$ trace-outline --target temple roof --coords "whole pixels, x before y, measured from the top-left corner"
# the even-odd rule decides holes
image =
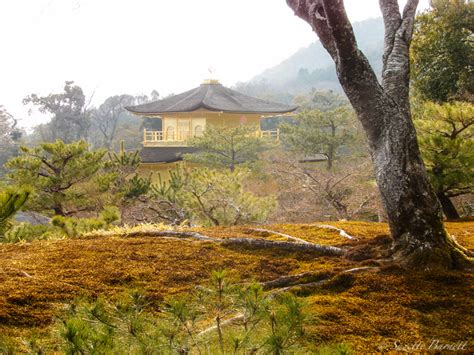
[[[154,115],[185,112],[191,112],[200,109],[206,109],[212,111],[232,113],[263,114],[280,114],[294,111],[298,107],[268,101],[249,96],[223,86],[215,81],[209,81],[189,91],[157,101],[141,105],[126,107],[128,111],[138,114],[154,114]]]

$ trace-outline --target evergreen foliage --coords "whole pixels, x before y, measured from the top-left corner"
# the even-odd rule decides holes
[[[189,210],[192,216],[205,225],[236,225],[250,223],[264,223],[269,213],[276,205],[276,203],[273,197],[259,197],[252,193],[245,190],[245,180],[249,177],[250,173],[247,169],[240,169],[236,170],[232,173],[208,169],[194,169],[190,174],[188,184],[185,185],[179,195],[185,209]]]
[[[296,125],[285,123],[280,126],[282,141],[289,149],[302,153],[310,157],[320,154],[325,156],[327,160],[327,169],[332,169],[334,163],[341,155],[344,148],[348,148],[355,140],[357,131],[353,112],[347,105],[324,112],[316,109],[301,112],[296,117]]]
[[[474,192],[474,104],[458,102],[439,104],[425,102],[414,111],[415,120],[421,150],[430,178],[431,182],[442,205],[444,213],[450,218],[460,218],[449,198]]]
[[[174,170],[169,170],[169,179],[163,179],[160,173],[158,176],[158,181],[151,186],[150,193],[153,199],[158,201],[158,209],[154,209],[161,219],[165,220],[173,225],[179,225],[189,221],[191,217],[190,212],[185,209],[181,202],[182,202],[178,195],[187,183],[189,179],[189,174],[185,170],[183,164],[177,164]]]
[[[1,242],[8,243],[16,243],[24,241],[28,241],[48,239],[56,237],[62,237],[62,233],[51,226],[47,225],[32,225],[28,223],[19,223],[13,225],[5,234]]]
[[[159,173],[158,178],[158,182],[152,188],[155,195],[173,203],[176,203],[178,200],[177,195],[184,187],[187,183],[189,175],[185,169],[183,164],[177,164],[174,170],[169,170],[169,179],[165,181]]]
[[[100,229],[105,230],[115,222],[120,222],[120,212],[116,206],[106,206],[99,216],[98,218],[79,218],[59,216],[52,217],[52,225],[60,228],[65,235],[69,237],[77,237],[85,233]]]
[[[26,189],[18,189],[8,188],[3,191],[0,191],[0,237],[3,237],[6,232],[12,227],[11,220],[15,213],[19,211],[23,206],[27,200],[30,195],[30,191]]]
[[[274,197],[259,197],[245,189],[245,180],[250,176],[250,170],[239,168],[233,172],[227,171],[221,171],[204,168],[186,170],[182,166],[178,166],[175,171],[171,173],[171,177],[169,181],[160,180],[153,190],[155,197],[164,201],[182,221],[189,218],[195,223],[206,225],[235,225],[249,223],[261,223],[265,221],[271,211],[276,204]]]
[[[416,91],[423,99],[438,102],[444,102],[452,100],[472,100],[474,89],[474,75],[473,71],[474,55],[474,45],[472,40],[474,25],[474,5],[473,1],[455,0],[438,0],[430,2],[433,8],[417,17],[411,52],[412,70],[411,74],[413,85]]]
[[[291,294],[265,294],[261,286],[255,283],[245,286],[238,285],[229,281],[226,271],[213,271],[209,284],[198,288],[192,293],[169,298],[161,308],[162,312],[157,315],[150,314],[147,307],[148,301],[140,292],[132,291],[125,294],[113,301],[108,301],[101,298],[93,302],[82,300],[69,306],[67,313],[58,326],[60,338],[64,351],[69,354],[84,353],[112,353],[116,352],[139,353],[177,353],[181,354],[196,353],[253,353],[257,352],[279,354],[290,351],[301,350],[305,324],[307,320],[303,302]]]
[[[258,159],[258,154],[268,149],[272,145],[268,140],[261,138],[256,135],[256,127],[243,126],[233,127],[221,127],[208,125],[202,136],[193,138],[189,142],[189,146],[197,148],[197,152],[192,154],[185,154],[185,160],[211,167],[225,167],[233,171],[238,165],[255,163]]]
[[[43,143],[34,148],[21,147],[21,155],[8,161],[6,167],[10,170],[8,176],[16,183],[21,186],[33,186],[34,192],[29,205],[32,209],[42,211],[52,210],[57,215],[65,216],[81,209],[88,209],[88,203],[91,197],[83,193],[78,187],[82,183],[90,181],[103,165],[102,161],[105,151],[101,150],[92,151],[84,140],[68,144],[59,140],[54,143]]]
[[[152,183],[151,174],[147,177],[141,177],[136,173],[132,178],[128,180],[123,188],[124,196],[125,198],[130,199],[136,198],[147,194],[151,189]]]
[[[124,142],[122,141],[120,144],[120,149],[118,153],[117,152],[109,151],[108,154],[109,159],[112,166],[123,175],[127,175],[135,171],[139,165],[141,161],[139,154],[139,150],[130,152],[126,151]]]
[[[0,241],[6,243],[16,243],[25,241],[42,240],[62,239],[66,237],[70,238],[82,236],[84,234],[97,230],[106,230],[116,223],[120,221],[120,212],[116,206],[106,206],[97,218],[81,218],[58,216],[52,217],[51,224],[45,225],[34,225],[27,223],[13,223],[4,234]]]
[[[120,152],[108,152],[109,160],[106,164],[107,171],[109,171],[109,180],[105,175],[102,180],[102,181],[106,183],[106,189],[110,188],[112,193],[118,193],[126,199],[134,199],[146,194],[150,191],[152,184],[151,174],[147,177],[141,177],[136,172],[141,161],[138,150],[132,151],[126,151],[125,148],[123,140],[120,145]],[[112,188],[109,184],[113,184]]]
[[[299,106],[300,109],[304,111],[317,110],[324,112],[332,111],[338,108],[344,107],[348,107],[349,103],[348,99],[344,96],[338,93],[331,90],[325,91],[319,91],[314,89],[308,94],[299,95],[294,98],[294,103]]]

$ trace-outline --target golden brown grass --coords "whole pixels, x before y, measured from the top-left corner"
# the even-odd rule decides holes
[[[318,257],[310,253],[290,253],[280,250],[255,250],[239,248],[226,248],[220,245],[189,240],[164,239],[147,237],[137,238],[126,238],[110,236],[96,236],[87,238],[50,241],[38,241],[26,244],[0,245],[0,333],[17,338],[30,336],[36,331],[43,337],[64,304],[79,296],[113,295],[130,288],[138,288],[145,291],[156,306],[165,296],[189,290],[195,285],[206,281],[211,270],[221,268],[232,270],[233,274],[244,280],[255,279],[261,281],[272,280],[284,275],[313,271],[343,270],[367,264],[367,261],[355,261],[333,257]],[[393,342],[410,343],[435,339],[445,342],[454,342],[472,339],[472,330],[474,302],[473,275],[465,272],[427,273],[404,273],[394,267],[377,273],[360,273],[305,294],[310,313],[318,318],[307,326],[310,341],[315,344],[343,342],[351,344],[357,351],[377,351],[385,343],[387,350]],[[275,225],[264,227],[320,244],[347,247],[367,244],[372,241],[386,238],[388,231],[386,224],[358,222],[335,222],[329,224],[344,229],[359,240],[353,241],[340,237],[337,232],[303,225]],[[447,223],[447,228],[466,249],[474,250],[474,222]],[[200,228],[196,230],[206,235],[220,237],[259,237],[249,226],[237,227]]]

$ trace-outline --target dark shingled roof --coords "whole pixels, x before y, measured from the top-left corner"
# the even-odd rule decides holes
[[[145,147],[140,150],[140,155],[142,163],[169,163],[178,161],[182,160],[182,155],[188,153],[192,153],[196,151],[196,148],[190,147]]]
[[[225,87],[218,83],[205,83],[196,88],[180,94],[157,101],[141,105],[133,106],[125,108],[130,112],[140,114],[160,114],[184,112],[190,112],[202,108],[212,111],[219,111],[233,113],[248,113],[267,114],[286,113],[294,111],[298,107],[263,100],[243,94],[231,89]]]

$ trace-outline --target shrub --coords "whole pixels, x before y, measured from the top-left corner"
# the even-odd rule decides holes
[[[186,171],[183,167],[178,167],[172,174],[169,181],[164,181],[160,179],[158,184],[153,189],[154,196],[159,199],[167,202],[168,206],[172,207],[175,214],[190,219],[195,223],[203,225],[236,225],[250,223],[262,223],[266,221],[268,214],[277,206],[274,197],[261,197],[245,190],[244,183],[250,174],[250,170],[238,168],[234,172],[214,170],[206,168],[200,168]]]
[[[82,185],[92,180],[95,175],[103,166],[103,157],[106,151],[100,150],[92,150],[86,141],[80,141],[68,144],[60,140],[53,143],[43,143],[34,148],[21,147],[21,155],[11,159],[5,165],[9,171],[8,176],[20,186],[32,186],[35,190],[28,202],[30,209],[38,211],[53,211],[55,214],[65,216],[80,210],[93,206],[91,195],[83,192]]]
[[[35,226],[28,223],[20,223],[13,226],[9,231],[4,234],[3,242],[8,243],[15,243],[23,241],[29,241],[43,239],[47,239],[55,235],[59,234],[57,230],[56,232],[53,227],[46,225],[41,225]]]
[[[208,125],[204,133],[201,137],[196,137],[188,141],[189,146],[196,148],[198,150],[191,154],[185,154],[184,159],[188,161],[204,165],[204,166],[226,168],[233,172],[239,166],[248,166],[258,161],[259,154],[273,147],[275,143],[270,140],[258,137],[258,127],[246,126],[241,125],[236,127],[223,127]]]
[[[76,237],[89,232],[99,229],[107,229],[111,224],[120,220],[120,213],[117,207],[113,206],[106,206],[98,218],[80,218],[57,216],[53,217],[52,222],[53,226],[60,228],[65,235],[69,237]]]
[[[125,182],[123,189],[124,195],[125,198],[130,199],[136,198],[146,194],[150,191],[152,184],[151,175],[145,178],[140,177],[137,173],[132,178]]]
[[[0,192],[0,236],[1,238],[12,226],[11,218],[17,213],[26,202],[30,194],[30,191],[25,189],[13,190],[12,188],[8,188]]]
[[[100,298],[92,302],[80,300],[68,307],[64,317],[57,326],[63,349],[66,353],[181,353],[254,353],[258,351],[278,354],[286,351],[298,349],[304,336],[304,326],[306,317],[301,300],[290,294],[265,294],[260,285],[254,283],[243,287],[230,282],[225,271],[214,271],[208,285],[196,288],[195,292],[168,299],[157,316],[148,311],[146,298],[139,292],[131,291],[110,302]]]

